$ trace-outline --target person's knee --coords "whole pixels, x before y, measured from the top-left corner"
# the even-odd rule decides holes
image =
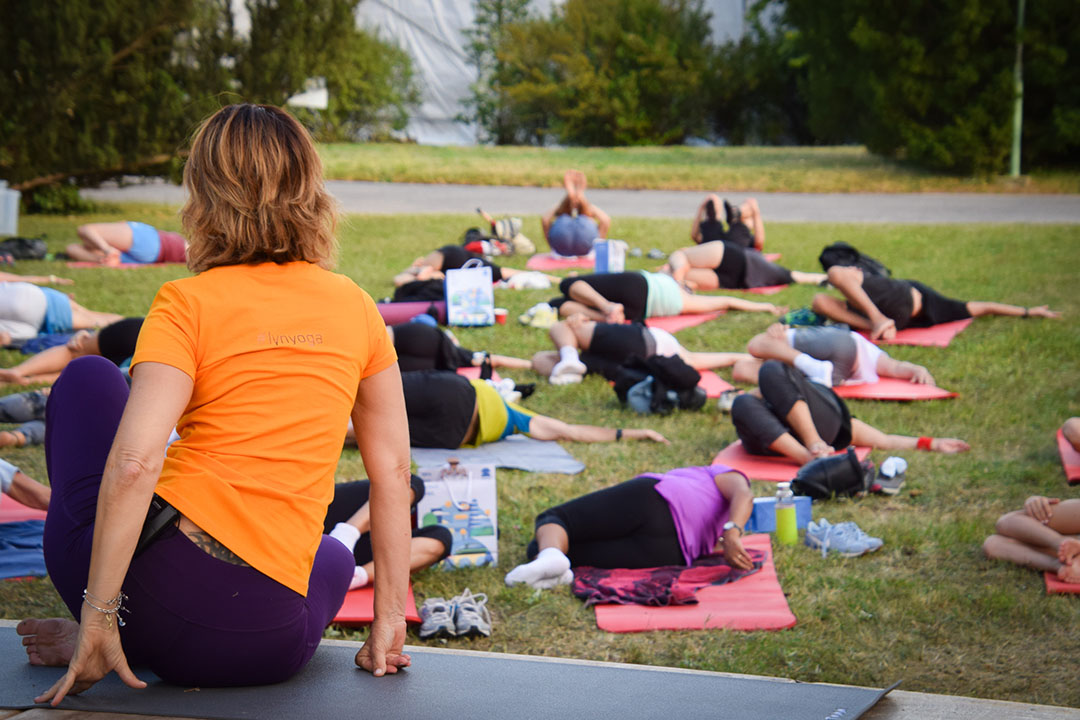
[[[767,351],[768,346],[771,344],[772,339],[765,334],[760,334],[753,337],[747,344],[747,351],[752,355],[758,357],[762,357]]]
[[[750,384],[758,384],[758,372],[761,365],[760,361],[756,360],[740,359],[734,365],[732,371],[733,379],[738,382]]]
[[[785,382],[788,376],[786,369],[787,366],[777,360],[767,360],[762,364],[758,373],[759,383],[763,389],[766,387],[771,387],[776,384]]]
[[[1000,535],[1011,537],[1015,530],[1017,524],[1025,521],[1029,517],[1022,511],[1011,511],[999,517],[995,524],[995,532]]]
[[[1004,554],[1004,548],[1007,541],[1004,537],[995,534],[987,537],[982,544],[982,550],[985,556],[991,559],[1001,559]]]
[[[1080,417],[1074,417],[1067,420],[1063,426],[1063,433],[1074,449],[1080,450]]]

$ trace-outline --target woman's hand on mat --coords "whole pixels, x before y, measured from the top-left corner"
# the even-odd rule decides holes
[[[753,568],[753,562],[741,543],[741,533],[735,528],[724,533],[723,550],[725,558],[729,565],[735,568],[745,570],[749,570]]]
[[[967,442],[960,439],[952,438],[933,438],[931,442],[931,451],[938,452],[945,454],[955,454],[968,451],[970,450],[970,446]]]
[[[1060,318],[1062,313],[1050,310],[1046,304],[1042,306],[1032,307],[1027,309],[1028,314],[1032,317],[1055,318]]]
[[[1058,498],[1049,498],[1041,496],[1031,496],[1024,502],[1024,509],[1025,513],[1043,524],[1048,524],[1053,515],[1053,506],[1060,502]]]
[[[648,440],[669,445],[671,444],[669,440],[659,433],[650,429],[625,429],[622,436],[628,439],[643,440]]]
[[[372,624],[370,634],[355,658],[355,664],[377,677],[387,674],[392,674],[411,665],[411,657],[403,652],[406,631],[406,625],[404,617],[397,621],[386,621],[376,618]]]
[[[145,688],[146,684],[135,676],[128,664],[122,648],[116,619],[88,609],[84,606],[76,646],[67,671],[48,691],[35,698],[36,703],[48,702],[55,708],[66,695],[81,693],[115,670],[122,681],[132,688]]]
[[[933,377],[925,367],[918,366],[911,378],[912,383],[932,386],[936,386],[936,383]]]

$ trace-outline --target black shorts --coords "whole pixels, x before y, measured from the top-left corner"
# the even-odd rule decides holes
[[[967,302],[945,297],[932,288],[916,281],[908,281],[922,295],[922,306],[918,314],[912,317],[909,326],[914,327],[928,327],[939,324],[965,319],[972,317],[967,308]]]
[[[442,254],[443,260],[440,271],[444,273],[448,270],[462,268],[470,259],[479,259],[485,266],[492,268],[492,281],[495,282],[502,280],[501,268],[487,260],[481,255],[467,251],[463,247],[455,245],[447,245],[437,250]]]
[[[594,274],[564,278],[560,284],[559,288],[564,297],[556,299],[549,304],[556,308],[569,298],[569,288],[575,282],[582,281],[589,285],[608,301],[621,304],[624,309],[624,317],[631,322],[644,322],[648,291],[648,285],[644,275],[638,272]]]
[[[656,347],[654,339],[645,326],[637,323],[624,324],[598,323],[595,327],[589,349],[581,352],[580,359],[586,366],[587,372],[601,374],[610,380],[614,380],[619,367],[632,356],[645,358],[655,354]]]
[[[469,380],[451,371],[425,370],[401,373],[411,443],[412,447],[447,448],[458,448],[465,441],[476,405],[476,392]]]
[[[423,323],[408,322],[392,326],[395,350],[398,356],[398,364],[401,372],[420,370],[455,370],[460,367],[471,365],[473,352],[454,344],[443,330]]]

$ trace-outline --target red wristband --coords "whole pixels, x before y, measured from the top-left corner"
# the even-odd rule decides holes
[[[932,438],[924,436],[918,438],[916,447],[920,450],[929,451],[931,450]]]

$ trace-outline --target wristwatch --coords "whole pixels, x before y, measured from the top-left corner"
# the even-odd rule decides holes
[[[733,521],[728,520],[723,526],[723,531],[725,532],[731,529],[738,529],[741,535],[745,534],[745,530],[744,527],[739,525]]]

